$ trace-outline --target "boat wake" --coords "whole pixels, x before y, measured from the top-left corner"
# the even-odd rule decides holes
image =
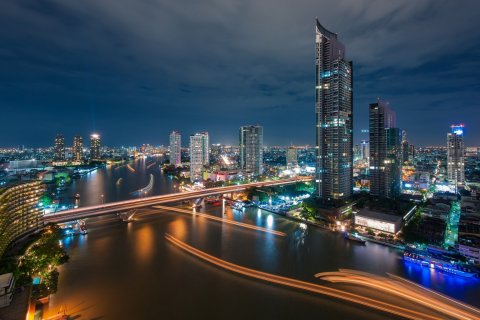
[[[152,189],[154,185],[154,175],[152,174],[150,174],[150,180],[147,186],[138,190],[131,192],[131,194],[138,195],[142,195],[140,194],[146,193],[152,190]]]

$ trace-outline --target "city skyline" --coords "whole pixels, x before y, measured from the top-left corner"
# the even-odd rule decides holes
[[[0,2],[0,100],[3,132],[0,142],[0,319],[200,319],[286,319],[319,317],[327,319],[480,319],[480,25],[478,0],[449,1],[427,0],[314,0],[292,1],[215,0],[179,2],[161,0],[45,1]]]
[[[222,19],[202,7],[198,8],[208,22],[176,13],[172,19],[150,18],[141,15],[149,9],[161,16],[165,12],[142,2],[135,5],[133,21],[126,22],[118,17],[129,5],[106,12],[97,3],[87,3],[88,10],[64,3],[56,7],[22,6],[16,3],[1,3],[2,37],[5,41],[0,78],[4,114],[12,119],[19,111],[38,119],[28,129],[17,127],[14,121],[5,123],[5,131],[13,133],[2,139],[2,146],[28,145],[44,147],[55,133],[62,132],[68,137],[80,132],[83,137],[96,130],[101,133],[107,145],[167,144],[167,133],[175,129],[187,134],[204,130],[210,132],[213,141],[234,145],[236,138],[236,129],[244,123],[259,123],[268,133],[265,137],[265,145],[315,144],[309,124],[315,123],[311,108],[314,94],[311,83],[314,76],[310,67],[314,57],[311,41],[313,12],[325,12],[318,18],[333,30],[337,30],[348,47],[347,56],[355,62],[354,133],[355,145],[361,140],[359,129],[368,127],[368,103],[379,97],[388,100],[397,107],[400,122],[404,124],[412,143],[419,146],[443,144],[445,127],[453,123],[466,123],[465,145],[479,145],[480,129],[475,126],[479,119],[472,111],[478,109],[478,59],[480,48],[476,41],[480,30],[474,17],[478,4],[469,1],[459,8],[450,2],[434,5],[430,0],[413,5],[405,3],[345,2],[336,5],[324,0],[318,3],[303,3],[289,9],[284,3],[277,4],[271,20],[267,25],[261,13],[253,12],[250,7],[241,8],[227,4],[215,7]],[[189,62],[181,65],[189,49],[174,38],[194,25],[193,39],[199,54]],[[138,37],[145,28],[161,23],[164,28],[150,28],[172,30],[172,36],[158,31],[144,32],[145,39]],[[94,20],[100,13],[106,14],[105,25],[87,24],[88,17]],[[19,22],[26,28],[16,28],[15,38],[4,33]],[[52,27],[65,28],[65,33],[41,33]],[[286,24],[290,26],[280,39],[276,31]],[[240,17],[248,14],[254,23],[243,23]],[[354,24],[337,23],[339,14]],[[74,112],[76,126],[70,123]],[[93,29],[95,36],[85,39]],[[28,41],[29,51],[21,46]],[[173,71],[169,65],[182,66]],[[448,83],[439,79],[449,78]],[[266,9],[273,4],[265,3]]]

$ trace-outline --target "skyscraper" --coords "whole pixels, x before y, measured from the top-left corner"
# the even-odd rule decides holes
[[[209,166],[209,136],[207,132],[203,132],[190,135],[190,146],[189,144],[190,152],[190,178],[192,182],[198,180],[203,180],[203,173],[205,170],[205,166]]]
[[[170,164],[175,166],[176,167],[180,166],[181,164],[181,135],[180,133],[176,131],[172,131],[170,135]]]
[[[240,168],[243,170],[250,171],[255,175],[259,175],[263,173],[263,127],[257,125],[255,126],[242,126],[239,131],[240,160]]]
[[[401,153],[401,130],[396,127],[396,113],[390,107],[387,101],[378,100],[378,101],[369,105],[369,124],[370,146],[370,156],[369,160],[370,168],[370,194],[375,196],[391,198],[397,197],[400,193],[401,187],[401,164],[402,160]]]
[[[410,152],[409,143],[408,143],[406,130],[402,130],[402,161],[403,163],[408,162],[409,162],[410,158]]]
[[[66,156],[65,155],[65,140],[63,134],[58,134],[55,136],[54,145],[54,160],[57,161],[65,161]]]
[[[81,136],[77,135],[73,137],[73,145],[72,149],[73,159],[75,161],[82,161],[83,159],[83,139]]]
[[[463,135],[464,124],[458,125],[451,125],[451,132],[447,136],[447,170],[448,180],[456,186],[463,184],[465,179],[464,166],[464,157],[465,151]]]
[[[100,160],[101,158],[100,148],[101,144],[100,136],[97,134],[92,134],[90,137],[90,160]]]
[[[286,157],[286,163],[287,167],[294,167],[298,166],[298,150],[297,148],[292,146],[287,148]]]
[[[315,88],[316,132],[316,146],[317,150],[316,161],[316,179],[318,195],[324,199],[347,199],[352,195],[353,179],[353,85],[352,62],[345,59],[345,46],[337,40],[337,34],[327,30],[316,19],[316,55],[315,68],[316,84]]]
[[[361,143],[361,156],[363,160],[368,160],[369,158],[369,142],[366,140],[362,140]]]

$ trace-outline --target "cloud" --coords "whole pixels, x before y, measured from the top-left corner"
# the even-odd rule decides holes
[[[41,1],[25,0],[0,2],[0,41],[5,45],[0,51],[0,94],[9,102],[1,108],[14,106],[28,110],[48,104],[50,110],[64,110],[65,105],[92,110],[105,130],[109,131],[109,120],[99,108],[110,110],[138,110],[161,122],[165,131],[160,141],[165,141],[169,126],[189,130],[185,122],[201,121],[207,128],[212,115],[229,121],[222,130],[218,125],[212,134],[234,138],[237,130],[230,127],[248,123],[263,122],[273,134],[265,133],[265,139],[279,144],[283,141],[314,142],[313,129],[309,130],[305,124],[313,121],[313,56],[314,17],[318,17],[327,28],[335,31],[346,46],[348,58],[354,60],[356,127],[366,126],[366,105],[380,95],[390,100],[407,114],[413,111],[429,112],[434,104],[444,111],[452,101],[478,98],[478,69],[480,25],[476,16],[480,8],[478,1],[468,0],[461,2],[434,0],[403,1],[363,0],[293,1],[285,0],[255,1],[211,0],[201,1],[187,0],[173,1],[125,0]],[[136,129],[122,138],[137,144],[150,135],[150,129],[138,124]],[[422,143],[423,135],[415,133],[415,123],[413,119],[410,136]],[[114,120],[125,125],[132,120],[128,117],[117,116]],[[31,92],[35,99],[19,98],[14,95]],[[70,118],[70,111],[62,111],[59,117]],[[81,115],[86,123],[89,116]]]

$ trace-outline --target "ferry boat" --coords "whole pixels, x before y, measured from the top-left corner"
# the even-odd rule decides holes
[[[445,272],[465,277],[473,277],[478,275],[478,270],[475,269],[458,262],[453,261],[447,261],[438,257],[433,257],[427,253],[404,250],[404,260],[418,264],[424,267]]]
[[[349,233],[345,233],[345,238],[356,243],[364,245],[366,244],[366,241],[353,234]]]

